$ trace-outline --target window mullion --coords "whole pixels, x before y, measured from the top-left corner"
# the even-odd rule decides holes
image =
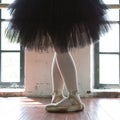
[[[24,66],[25,61],[24,63],[25,59],[25,55],[24,48],[22,45],[21,47],[20,50],[21,48],[20,55],[20,84],[23,85],[24,85],[25,72],[24,68],[25,64]]]
[[[95,63],[94,67],[95,73],[94,71],[95,75],[95,83],[94,87],[97,88],[99,88],[99,43],[96,43],[94,48],[96,49],[94,49],[95,53],[94,58],[95,56],[94,60],[95,59],[94,63]]]

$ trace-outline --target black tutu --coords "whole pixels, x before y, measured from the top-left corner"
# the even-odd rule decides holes
[[[100,36],[108,31],[109,25],[109,24],[105,17],[106,11],[108,9],[106,5],[101,1],[103,0],[15,0],[9,7],[10,12],[12,16],[6,31],[6,35],[10,40],[12,42],[20,42],[23,46],[31,49],[42,50],[46,50],[50,47],[53,47],[59,49],[64,52],[67,51],[71,48],[82,47],[88,44],[88,45],[98,40],[99,40]]]

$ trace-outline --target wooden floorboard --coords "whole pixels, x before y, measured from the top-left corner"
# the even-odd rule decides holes
[[[45,105],[49,103],[50,101],[50,99],[36,98],[18,97],[0,97],[0,120],[120,120],[120,98],[83,98],[82,101],[84,102],[85,106],[85,107],[84,111],[80,112],[72,113],[49,113],[45,111]]]

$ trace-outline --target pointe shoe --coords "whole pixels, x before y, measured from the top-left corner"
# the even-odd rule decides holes
[[[61,92],[57,91],[55,91],[52,96],[51,104],[52,103],[57,103],[63,99],[65,98]]]
[[[52,98],[51,103],[57,103],[63,99],[64,99],[64,96],[62,95],[53,95]]]
[[[84,104],[80,101],[77,100],[74,96],[70,95],[68,98],[64,98],[64,99],[57,103],[53,103],[46,106],[46,111],[51,112],[63,113],[68,112],[73,112],[82,111],[84,108]]]

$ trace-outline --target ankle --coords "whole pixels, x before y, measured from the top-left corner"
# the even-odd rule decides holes
[[[72,90],[74,91],[69,91],[69,96],[77,96],[78,95],[78,91],[76,90]]]
[[[55,90],[53,93],[53,95],[58,96],[63,96],[63,94],[62,90]]]
[[[75,91],[70,91],[69,94],[69,98],[73,99],[78,102],[81,102],[80,96],[77,90],[73,90]]]

